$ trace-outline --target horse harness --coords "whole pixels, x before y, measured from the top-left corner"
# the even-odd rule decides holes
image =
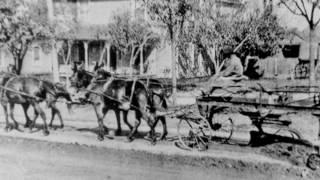
[[[150,79],[148,77],[146,86],[139,78],[134,78],[131,86],[131,91],[130,96],[126,98],[126,99],[130,100],[126,103],[129,103],[131,107],[135,109],[140,109],[132,104],[132,101],[134,94],[137,82],[139,82],[143,85],[146,90],[148,99],[153,103],[153,98],[151,98],[149,97],[158,96],[161,100],[160,105],[161,107],[164,101],[163,95],[160,93],[155,92],[154,90],[150,90],[148,87],[150,83]],[[118,102],[116,103],[122,104],[126,102],[121,102],[120,100],[113,97],[102,92],[99,92],[91,90],[85,89],[87,92],[101,96],[113,101]],[[124,78],[118,77],[110,77],[112,78],[108,80],[102,79],[104,80],[96,80],[96,82],[103,82],[110,81],[110,82],[116,79],[118,79],[128,81],[132,81],[131,79]],[[149,109],[151,108],[148,104],[147,107]],[[93,103],[89,101],[88,101],[88,103]],[[105,85],[103,86],[107,86],[109,85]],[[127,94],[126,92],[125,94]],[[104,88],[105,90],[105,87]]]

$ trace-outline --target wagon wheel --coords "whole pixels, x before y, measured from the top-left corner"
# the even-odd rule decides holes
[[[208,145],[211,138],[211,130],[209,124],[204,120],[197,120],[199,121],[192,120],[180,119],[177,130],[178,130],[179,144],[175,144],[180,148],[186,150],[194,150],[203,151],[208,149]]]
[[[307,165],[310,169],[315,170],[319,169],[320,167],[320,155],[318,154],[313,154],[309,155],[309,156],[307,160]]]
[[[226,119],[222,118],[218,118],[212,117],[212,139],[216,141],[219,141],[223,143],[228,143],[228,142],[231,138],[233,133],[234,127],[233,121],[230,117]]]

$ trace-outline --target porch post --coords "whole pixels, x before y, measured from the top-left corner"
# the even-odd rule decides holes
[[[120,58],[120,51],[118,50],[116,50],[116,66],[115,70],[116,72],[118,67],[122,67],[123,66],[122,62]]]
[[[106,43],[107,57],[107,61],[106,65],[107,71],[111,71],[111,67],[109,66],[111,65],[110,62],[111,64],[110,59],[111,58],[110,51],[110,44]]]
[[[276,74],[274,74],[277,78],[278,74],[278,60],[276,57],[274,60],[274,73]]]
[[[89,66],[89,62],[88,58],[89,60],[88,53],[88,46],[89,42],[87,41],[83,41],[85,53],[85,60],[84,58],[85,62],[85,70],[88,70]]]

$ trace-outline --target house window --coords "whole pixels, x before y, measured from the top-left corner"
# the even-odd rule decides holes
[[[34,61],[39,61],[40,59],[40,47],[34,47],[33,49],[33,53]]]

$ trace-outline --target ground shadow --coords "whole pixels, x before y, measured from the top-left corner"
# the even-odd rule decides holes
[[[250,131],[251,141],[250,139],[249,145],[253,147],[258,147],[265,146],[270,144],[279,143],[289,143],[299,145],[303,145],[308,147],[312,147],[312,143],[306,140],[298,139],[294,139],[294,138],[277,135],[273,134],[263,133],[262,134],[257,131]]]
[[[98,135],[99,131],[98,132],[98,127],[94,128],[77,128],[76,130],[80,132],[88,132],[92,133],[96,135]],[[145,136],[147,136],[148,132],[142,131],[138,131],[134,137],[137,139],[144,139]],[[110,135],[109,132],[113,131],[114,133],[116,130],[117,129],[109,128],[107,129],[109,130],[105,129],[105,136],[106,136],[110,138],[114,135]],[[121,134],[115,135],[118,137],[124,137],[129,135],[130,131],[128,130],[122,130]]]
[[[44,129],[44,128],[43,124],[35,124],[30,132],[29,127],[25,127],[25,124],[19,123],[18,124],[18,128],[14,128],[14,124],[13,123],[9,123],[9,125],[11,128],[11,130],[9,131],[15,130],[19,132],[23,132],[21,133],[26,132],[35,133],[40,131]],[[60,126],[56,125],[53,125],[53,126],[48,129],[50,129],[54,130],[61,129]]]

